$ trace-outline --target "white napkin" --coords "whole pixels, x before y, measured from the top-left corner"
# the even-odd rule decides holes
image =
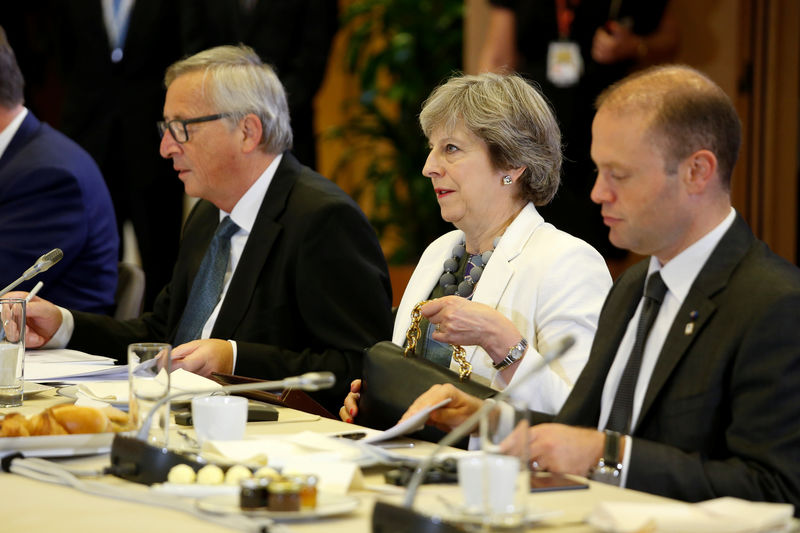
[[[127,380],[115,380],[111,381],[95,381],[78,384],[78,391],[86,398],[96,401],[114,403],[127,403],[129,398],[129,386]],[[221,388],[219,384],[209,379],[187,371],[183,369],[176,369],[170,375],[170,393],[200,389]]]
[[[290,435],[235,441],[205,441],[201,449],[205,457],[221,456],[227,461],[246,464],[264,464],[281,469],[285,472],[293,472],[314,474],[318,476],[320,490],[342,494],[349,490],[363,487],[363,477],[357,462],[363,457],[363,452],[349,442],[308,431]]]
[[[588,524],[602,531],[624,533],[632,532],[687,533],[699,532],[708,533],[750,533],[772,531],[788,531],[791,526],[794,509],[793,505],[747,501],[730,497],[724,497],[695,504],[681,503],[653,503],[607,502],[600,503],[585,520]]]

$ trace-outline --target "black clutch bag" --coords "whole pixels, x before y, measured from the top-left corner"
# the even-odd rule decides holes
[[[404,349],[389,341],[380,342],[367,349],[363,362],[362,383],[357,417],[355,423],[377,429],[386,429],[393,426],[416,398],[436,384],[450,383],[469,394],[484,399],[494,395],[497,391],[486,386],[470,381],[472,366],[466,359],[464,349],[460,346],[453,346],[453,358],[461,366],[458,374],[442,366],[423,358],[416,357],[414,351],[420,334],[419,323],[421,316],[420,308],[425,302],[420,302],[412,312],[412,322],[407,333],[407,345]],[[431,426],[427,426],[422,430],[410,436],[434,442],[445,436],[443,432]]]

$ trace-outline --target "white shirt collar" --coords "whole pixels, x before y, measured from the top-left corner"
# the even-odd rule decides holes
[[[269,186],[282,159],[282,154],[278,154],[257,180],[251,186],[235,205],[230,214],[231,219],[242,229],[248,234],[250,233]],[[220,209],[220,221],[228,214]]]
[[[2,157],[11,141],[17,132],[28,113],[27,107],[23,107],[21,112],[12,120],[4,130],[0,131],[0,157]]]
[[[657,258],[651,255],[648,271],[648,276],[653,272],[660,270],[662,278],[668,289],[682,303],[685,299],[695,279],[717,245],[734,221],[736,214],[735,208],[731,207],[730,211],[723,221],[712,230],[661,267]]]

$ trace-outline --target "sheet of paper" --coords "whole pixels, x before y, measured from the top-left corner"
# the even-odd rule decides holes
[[[78,389],[84,396],[94,400],[115,403],[128,402],[129,392],[128,378],[126,374],[125,379],[115,380],[101,380],[80,383]],[[187,371],[181,368],[173,371],[170,375],[170,393],[177,393],[183,391],[211,389],[218,389],[223,386],[209,379]],[[158,382],[162,378],[157,378]]]
[[[452,399],[448,398],[445,400],[421,410],[408,419],[380,433],[371,435],[362,440],[363,443],[372,444],[390,439],[414,432],[420,429],[428,418],[429,414],[435,410],[448,404]]]
[[[25,380],[41,382],[59,382],[76,383],[89,380],[101,380],[128,379],[128,365],[114,365],[87,363],[51,363],[26,360],[24,371]]]
[[[44,350],[26,350],[25,359],[26,365],[33,362],[40,363],[86,363],[111,365],[115,364],[114,358],[98,355],[94,355],[75,350],[65,349],[46,349]]]

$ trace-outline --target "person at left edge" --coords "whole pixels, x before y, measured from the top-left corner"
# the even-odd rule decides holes
[[[206,50],[174,64],[167,71],[161,156],[171,159],[188,195],[201,198],[188,217],[172,279],[159,295],[153,311],[124,323],[96,315],[64,310],[35,297],[28,307],[28,346],[62,346],[124,358],[128,343],[140,341],[175,341],[183,315],[194,311],[187,303],[196,275],[217,226],[227,216],[241,228],[230,238],[230,257],[220,298],[197,339],[174,347],[174,365],[205,376],[216,370],[272,380],[309,371],[333,371],[338,379],[334,388],[316,393],[316,399],[331,410],[337,408],[352,379],[360,375],[362,350],[391,333],[391,292],[385,261],[373,230],[357,205],[338,186],[301,164],[288,152],[292,139],[285,93],[273,71],[247,46],[223,46]]]
[[[2,27],[0,27],[0,231],[0,289],[14,281],[42,255],[55,248],[63,249],[64,258],[35,280],[23,282],[19,288],[30,290],[38,280],[45,282],[41,294],[61,305],[85,311],[108,313],[113,310],[117,280],[119,243],[113,206],[107,187],[95,162],[87,152],[66,136],[42,122],[25,106],[23,93],[24,79]]]

